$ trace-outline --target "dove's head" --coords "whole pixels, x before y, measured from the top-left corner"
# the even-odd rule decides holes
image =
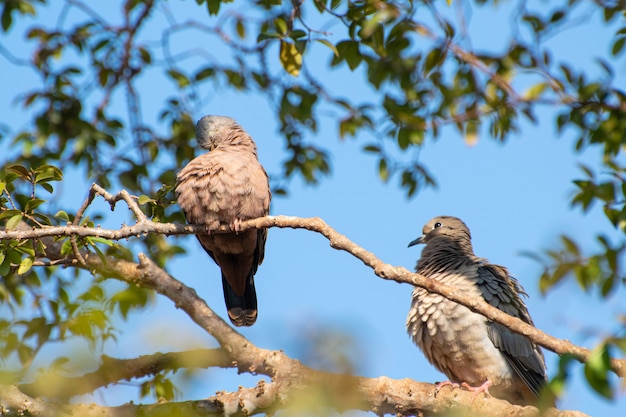
[[[464,244],[469,244],[471,248],[471,237],[469,229],[463,221],[458,218],[450,216],[437,216],[429,221],[423,228],[421,236],[409,243],[409,247],[419,244],[427,244],[432,241],[439,238]]]
[[[234,135],[242,131],[242,129],[236,121],[230,117],[224,116],[207,115],[201,118],[197,124],[196,129],[196,136],[199,146],[204,149],[211,150],[215,149],[219,145],[231,140]]]

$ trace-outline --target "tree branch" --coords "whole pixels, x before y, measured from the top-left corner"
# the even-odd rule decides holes
[[[99,388],[118,382],[157,374],[164,371],[175,371],[181,368],[207,368],[211,367],[230,368],[235,366],[234,359],[224,349],[199,349],[182,352],[158,353],[142,356],[132,359],[120,359],[103,356],[99,368],[92,372],[78,377],[62,376],[57,373],[45,374],[37,378],[34,383],[22,384],[17,387],[24,393],[32,397],[51,397],[63,399],[92,392]]]
[[[384,377],[373,379],[315,371],[281,352],[258,348],[223,321],[194,291],[168,274],[143,254],[139,254],[140,264],[112,259],[105,262],[98,256],[85,254],[85,267],[107,277],[114,277],[135,285],[153,289],[171,300],[202,328],[219,342],[226,357],[233,358],[232,366],[243,372],[271,376],[271,382],[260,381],[255,388],[239,389],[236,393],[220,392],[205,401],[140,405],[129,404],[118,407],[107,407],[79,405],[63,405],[29,397],[13,386],[0,386],[0,406],[17,413],[48,417],[67,414],[90,416],[135,416],[140,412],[144,415],[182,414],[196,416],[228,415],[247,416],[298,406],[299,402],[314,395],[314,404],[339,410],[354,409],[384,414],[419,415],[442,415],[452,409],[484,416],[540,416],[540,411],[533,407],[521,407],[490,397],[475,398],[474,393],[455,388],[438,396],[435,385],[406,380],[397,381]],[[372,255],[340,235],[319,219],[301,219],[281,216],[272,218],[261,218],[246,222],[245,227],[261,226],[294,227],[318,231],[328,237],[334,248],[347,250],[367,264],[372,263]],[[47,257],[54,258],[60,255],[61,243],[46,237]],[[542,416],[585,416],[580,413],[548,409]],[[375,269],[389,280],[389,267],[378,261],[383,266]]]
[[[591,350],[575,345],[567,340],[555,338],[517,318],[513,317],[490,305],[483,300],[469,297],[452,287],[412,272],[404,268],[390,265],[383,262],[372,253],[357,245],[339,233],[319,218],[301,218],[289,216],[269,216],[241,222],[240,230],[244,231],[253,228],[283,228],[304,229],[322,234],[327,238],[334,249],[346,251],[374,270],[377,276],[400,283],[407,283],[424,288],[461,304],[493,321],[503,324],[512,330],[528,337],[536,343],[560,355],[571,354],[582,362],[588,361],[591,355]],[[182,225],[157,223],[144,219],[131,226],[125,226],[117,230],[72,226],[62,226],[46,227],[30,230],[0,231],[0,239],[34,239],[51,236],[96,236],[117,240],[149,233],[160,233],[168,235],[208,233],[206,227],[198,225]],[[136,265],[126,261],[110,260],[114,267],[110,268],[92,256],[91,262],[87,262],[86,267],[107,273],[114,277],[120,278],[116,271],[127,264]],[[611,362],[611,370],[621,377],[626,376],[626,360],[613,358]],[[232,231],[228,225],[222,225],[210,233],[227,233]],[[144,255],[140,255],[141,264],[148,262]],[[138,272],[129,275],[127,270],[123,275],[140,277]],[[136,204],[133,199],[126,199],[127,204]],[[52,260],[62,258],[59,252]]]
[[[83,417],[122,417],[178,415],[203,417],[216,416],[241,417],[274,412],[278,409],[288,409],[292,406],[297,412],[299,395],[305,390],[310,394],[312,389],[320,407],[331,406],[340,411],[350,409],[374,412],[379,415],[392,414],[399,416],[423,415],[438,416],[448,416],[456,411],[462,415],[492,417],[589,417],[585,414],[577,411],[563,411],[552,408],[542,412],[533,407],[520,407],[492,397],[475,397],[474,393],[456,388],[450,388],[450,392],[437,393],[434,385],[416,382],[410,379],[394,380],[385,377],[371,378],[337,375],[314,371],[307,368],[303,372],[295,373],[289,378],[269,382],[261,381],[253,388],[241,388],[235,392],[220,392],[205,400],[178,402],[164,402],[152,404],[127,404],[115,407],[79,404],[68,405],[29,397],[13,386],[0,386],[0,412],[41,417],[62,417],[79,415]],[[307,403],[301,406],[311,406]]]

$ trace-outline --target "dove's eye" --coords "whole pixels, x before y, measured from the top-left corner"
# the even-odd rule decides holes
[[[442,226],[443,225],[439,222],[437,222],[436,224],[435,222],[434,228],[438,228]]]

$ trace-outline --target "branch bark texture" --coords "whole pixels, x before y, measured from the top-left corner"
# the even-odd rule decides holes
[[[424,288],[461,304],[493,321],[503,324],[512,330],[528,337],[536,343],[560,355],[571,354],[582,362],[588,361],[591,355],[591,350],[575,345],[567,340],[555,338],[536,328],[491,306],[482,300],[469,297],[449,286],[409,271],[405,268],[386,264],[372,253],[366,250],[339,233],[320,218],[302,218],[290,216],[268,216],[242,222],[240,230],[244,231],[253,228],[284,228],[303,229],[319,233],[328,239],[331,247],[351,254],[373,270],[375,274],[381,278],[401,283],[406,283]],[[75,226],[71,225],[40,228],[31,230],[0,231],[0,239],[35,239],[56,236],[93,236],[116,240],[140,236],[147,233],[158,233],[168,235],[208,233],[204,226],[156,223],[144,218],[132,226],[125,226],[116,230]],[[626,359],[611,359],[611,369],[622,378],[626,375]],[[110,272],[113,276],[118,277],[115,272],[124,266],[127,262],[114,260],[115,267]],[[226,233],[231,232],[229,225],[222,225],[210,233]],[[97,270],[110,269],[93,258],[90,264]]]
[[[393,380],[385,377],[369,378],[321,372],[307,367],[280,351],[271,351],[257,347],[222,320],[192,289],[170,275],[142,253],[138,255],[139,263],[110,258],[105,259],[74,247],[75,266],[108,278],[115,278],[137,286],[152,289],[168,298],[201,328],[216,339],[221,348],[197,351],[192,363],[175,354],[156,354],[129,360],[105,358],[101,368],[90,374],[66,378],[64,391],[56,391],[42,380],[20,386],[0,385],[0,412],[39,416],[85,415],[122,416],[181,414],[193,416],[249,416],[298,406],[298,398],[313,393],[323,405],[341,411],[349,409],[372,411],[378,414],[449,416],[450,411],[458,410],[465,415],[498,416],[585,416],[580,412],[551,409],[540,412],[537,408],[516,406],[504,401],[454,388],[443,388],[439,393],[434,385],[407,380]],[[42,396],[66,398],[117,382],[182,367],[202,367],[206,366],[231,367],[241,372],[267,376],[254,387],[242,388],[235,392],[220,392],[206,400],[111,407],[91,405],[73,405],[46,400]],[[334,249],[348,252],[368,266],[382,279],[419,286],[455,301],[530,338],[537,343],[560,354],[569,353],[584,361],[590,357],[589,350],[555,338],[478,300],[469,298],[449,287],[402,268],[389,265],[336,231],[319,218],[301,218],[285,216],[270,216],[242,222],[240,230],[270,227],[304,229],[322,234]],[[32,229],[20,225],[16,230],[0,231],[0,239],[41,239],[46,248],[45,258],[55,262],[68,257],[61,254],[61,242],[52,239],[58,236],[94,236],[119,239],[150,233],[178,234],[209,233],[204,227],[155,223],[142,216],[138,216],[137,224],[116,230],[81,227],[73,225]],[[80,216],[96,195],[101,195],[114,206],[117,201],[124,200],[136,215],[139,210],[135,200],[123,192],[113,196],[95,186],[80,211]],[[621,376],[624,372],[624,360],[613,359],[613,370]],[[210,233],[230,232],[228,224]],[[109,367],[118,369],[110,372]]]

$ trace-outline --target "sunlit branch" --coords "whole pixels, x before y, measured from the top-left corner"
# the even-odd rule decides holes
[[[328,239],[331,247],[351,254],[373,270],[376,275],[384,279],[418,286],[457,302],[486,317],[528,337],[536,343],[560,355],[570,354],[585,363],[591,356],[590,350],[573,344],[569,341],[555,338],[517,318],[513,317],[490,305],[481,299],[473,298],[458,292],[452,287],[411,272],[404,268],[390,265],[383,262],[372,253],[359,246],[335,230],[319,218],[302,218],[286,216],[269,216],[242,222],[240,230],[243,231],[254,228],[269,228],[273,227],[303,229],[320,233]],[[34,239],[53,236],[94,236],[117,240],[149,233],[158,233],[168,235],[202,233],[210,232],[204,227],[198,226],[157,223],[148,220],[133,197],[125,191],[112,195],[94,183],[87,199],[77,214],[77,218],[81,217],[96,195],[100,195],[114,207],[116,202],[123,200],[139,220],[135,225],[123,227],[117,230],[71,226],[57,226],[30,230],[0,231],[0,239]],[[109,268],[97,257],[91,255],[90,259],[83,259],[82,265],[90,269]],[[611,359],[611,369],[622,377],[626,375],[626,360]],[[156,271],[160,269],[144,255],[140,254],[140,268],[153,270],[151,275],[158,275]],[[231,232],[229,225],[223,225],[210,233],[224,233]],[[154,282],[150,287],[160,292],[158,282]],[[230,328],[218,316],[219,326]],[[217,317],[211,310],[207,317]],[[189,313],[192,318],[199,315]],[[123,278],[135,282],[127,276]],[[238,333],[232,331],[236,336],[241,337]],[[209,308],[204,304],[200,308]],[[184,309],[189,306],[179,306]]]
[[[41,375],[32,383],[19,385],[19,389],[26,394],[33,397],[64,398],[90,393],[101,387],[127,380],[154,375],[164,371],[175,371],[182,368],[196,369],[213,367],[228,368],[236,366],[234,360],[225,350],[217,348],[215,349],[199,349],[182,352],[158,353],[146,355],[131,359],[120,359],[103,356],[99,368],[91,373],[75,377],[61,375],[54,373]]]
[[[448,395],[438,395],[436,385],[406,380],[393,380],[385,377],[367,378],[316,371],[289,357],[283,351],[271,351],[257,347],[224,322],[193,290],[167,273],[143,254],[139,254],[140,263],[109,259],[105,261],[96,256],[85,256],[87,268],[103,276],[116,278],[131,284],[152,289],[168,298],[203,329],[217,340],[225,354],[223,365],[227,365],[228,358],[233,358],[231,364],[241,372],[271,376],[271,382],[261,381],[253,388],[241,388],[235,392],[222,391],[207,400],[140,405],[142,415],[239,416],[249,416],[298,406],[299,397],[319,398],[320,404],[340,411],[348,409],[371,411],[377,414],[414,415],[436,415],[443,410],[457,409],[461,412],[485,416],[519,415],[538,417],[541,411],[531,407],[521,407],[490,397],[476,398],[475,393],[456,388]],[[117,407],[104,407],[92,405],[59,405],[38,399],[31,398],[13,387],[5,387],[0,393],[0,402],[26,414],[41,416],[70,414],[85,416],[131,416],[140,411],[133,404]],[[286,227],[303,227],[332,237],[331,244],[334,248],[348,247],[355,256],[362,257],[369,254],[335,232],[318,219],[285,218],[291,225]],[[540,414],[547,417],[585,416],[582,413],[550,409]],[[59,256],[60,244],[51,238],[45,238],[50,257]]]

